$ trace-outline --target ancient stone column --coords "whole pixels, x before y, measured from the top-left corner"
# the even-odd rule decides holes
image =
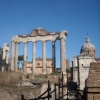
[[[4,46],[2,49],[2,71],[6,70],[5,69],[5,65],[6,61],[5,63],[6,55],[5,57],[6,53]]]
[[[73,62],[73,82],[78,82],[78,74],[77,65],[77,61],[76,57],[74,57]]]
[[[6,64],[8,64],[8,50],[4,51],[6,52]]]
[[[3,50],[2,59],[5,59],[6,51],[5,53],[5,48],[3,46]]]
[[[33,42],[33,55],[32,56],[33,58],[32,61],[33,59],[32,64],[32,73],[35,74],[36,74],[36,42]]]
[[[5,52],[5,66],[4,70],[7,71],[8,69],[8,50],[5,50],[6,54]]]
[[[44,41],[42,42],[43,46],[43,51],[42,49],[43,54],[42,55],[43,61],[42,65],[43,69],[42,73],[45,74],[46,74],[46,41]]]
[[[65,42],[66,38],[65,40],[65,34],[63,33],[61,33],[60,38],[61,38],[60,41],[60,60],[61,72],[62,70],[63,74],[66,74],[66,67],[65,62],[66,64],[65,55],[65,50],[66,52],[65,47]]]
[[[15,71],[18,71],[18,42],[16,42],[15,45]]]
[[[64,45],[64,49],[65,59],[64,57],[65,61],[65,67],[64,67],[66,71],[66,39],[64,42],[65,47]]]
[[[23,68],[23,73],[26,74],[27,73],[26,71],[26,67],[27,59],[26,61],[27,57],[27,42],[24,42],[24,55]]]
[[[14,53],[15,49],[15,43],[12,39],[11,44],[11,64],[10,68],[11,66],[11,71],[14,71],[14,57],[15,51]]]
[[[52,72],[54,73],[56,69],[56,60],[55,47],[55,41],[52,41]]]

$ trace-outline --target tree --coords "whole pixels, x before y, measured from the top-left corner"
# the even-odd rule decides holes
[[[18,66],[20,63],[23,64],[24,56],[25,55],[19,55],[18,58]],[[27,58],[28,58],[28,57],[27,56]]]
[[[66,69],[66,73],[70,73],[71,72],[70,69]]]

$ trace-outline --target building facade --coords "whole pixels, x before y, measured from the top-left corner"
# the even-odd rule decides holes
[[[96,51],[95,47],[90,41],[89,37],[87,35],[86,40],[82,47],[81,46],[80,55],[76,56],[73,57],[72,65],[72,69],[73,73],[72,71],[73,78],[73,82],[77,82],[77,86],[78,85],[80,90],[83,90],[85,86],[85,81],[88,77],[88,75],[91,61],[92,62],[97,62],[96,57]]]
[[[43,63],[42,58],[38,57],[40,58],[36,58],[36,64],[35,62],[36,68],[36,73],[34,74],[42,74],[43,66],[42,68]],[[49,74],[53,73],[53,65],[52,58],[46,58],[46,73]],[[32,73],[32,62],[27,62],[27,68],[26,66],[27,73]],[[66,69],[70,69],[70,62],[67,58],[66,61]],[[59,67],[60,71],[62,70],[60,69]]]
[[[36,73],[34,74],[42,74],[43,67],[42,66],[42,62],[43,64],[42,58],[36,58],[36,64],[35,62],[36,68]],[[50,58],[46,58],[46,73],[50,74],[51,72],[52,74],[52,59]],[[26,66],[27,73],[32,73],[32,62],[27,62],[27,68]]]

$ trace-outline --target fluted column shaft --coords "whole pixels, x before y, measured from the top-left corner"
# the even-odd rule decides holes
[[[6,50],[6,64],[8,64],[8,50]]]
[[[28,43],[24,42],[24,55],[23,68],[23,73],[26,74],[26,66],[27,60],[26,62],[27,54],[27,44]]]
[[[8,50],[4,51],[6,52],[5,57],[5,69],[3,69],[7,71],[8,69]]]
[[[55,41],[52,41],[52,72],[55,72],[56,66],[56,61],[55,48]]]
[[[43,68],[43,72],[41,73],[46,74],[46,41],[43,41],[42,44],[43,44],[43,48],[42,53],[43,51],[42,57],[43,55],[42,59],[43,57],[43,63],[42,64]]]
[[[5,56],[5,49],[3,47],[2,56],[3,63],[2,66],[2,71],[6,70],[5,69],[5,60],[4,62]]]
[[[15,42],[13,41],[11,41],[11,71],[14,71],[14,56],[15,46]]]
[[[60,43],[60,57],[61,61],[60,59],[61,63],[60,61],[61,68],[61,70],[63,73],[67,73],[66,72],[65,59],[65,39],[63,38],[61,38]]]
[[[64,48],[64,52],[65,58],[64,57],[65,61],[65,67],[64,67],[66,71],[66,40],[64,40],[64,46],[65,44]]]
[[[18,42],[16,42],[15,45],[15,51],[16,49],[15,56],[15,71],[18,71]]]
[[[33,59],[32,64],[32,73],[35,74],[36,74],[36,42],[33,42],[33,52],[32,59],[33,57],[32,61]]]

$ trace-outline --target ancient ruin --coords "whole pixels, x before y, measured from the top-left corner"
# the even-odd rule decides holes
[[[9,64],[8,59],[9,46],[6,42],[2,48],[0,48],[0,71],[7,71],[8,69],[8,62]]]
[[[66,39],[67,34],[68,36],[68,32],[66,31],[51,33],[53,32],[48,32],[48,31],[41,28],[38,28],[34,30],[30,33],[32,34],[24,35],[18,35],[12,38],[11,41],[11,71],[17,71],[18,69],[18,45],[20,42],[24,43],[24,56],[23,71],[24,75],[26,72],[26,64],[27,48],[27,44],[28,42],[32,42],[33,44],[33,48],[32,46],[33,50],[32,57],[33,57],[32,62],[32,72],[33,74],[37,73],[35,71],[36,64],[35,66],[36,54],[36,42],[38,41],[42,41],[43,49],[42,47],[43,62],[43,66],[42,64],[43,68],[42,73],[45,74],[46,74],[46,41],[50,40],[51,42],[52,40],[52,52],[53,72],[55,71],[55,42],[56,40],[60,40],[60,56],[61,58],[60,63],[61,71],[64,73],[66,73],[66,47],[65,49],[66,45],[65,47]]]
[[[0,71],[4,71],[0,73],[0,86],[4,87],[0,89],[1,92],[0,97],[4,100],[8,98],[10,99],[8,100],[16,100],[14,99],[23,100],[36,100],[44,98],[52,100],[60,99],[77,100],[92,100],[96,99],[99,100],[100,96],[100,68],[100,58],[96,58],[96,50],[95,46],[91,43],[89,38],[87,35],[85,43],[82,46],[80,51],[80,55],[74,56],[73,58],[72,65],[72,73],[70,74],[66,69],[69,64],[68,65],[68,61],[66,58],[66,44],[65,46],[66,40],[66,36],[68,35],[67,31],[57,32],[53,33],[48,31],[41,28],[37,28],[30,33],[32,34],[24,35],[18,35],[12,38],[11,41],[11,50],[10,69],[8,72],[8,62],[9,64],[8,58],[9,46],[8,44],[4,44],[3,48],[0,48]],[[60,40],[60,61],[61,71],[58,71],[58,73],[53,73],[51,72],[55,72],[56,65],[55,48],[55,44],[56,40]],[[20,42],[24,43],[24,58],[22,71],[18,69],[18,46]],[[43,46],[42,51],[42,58],[36,58],[36,43],[37,41],[41,41]],[[52,43],[52,58],[46,58],[46,41],[51,41]],[[32,42],[32,60],[31,62],[27,62],[27,44],[28,42]],[[46,62],[49,61],[49,63]],[[68,72],[67,73],[67,74],[64,73]],[[72,81],[71,79],[72,76]]]

